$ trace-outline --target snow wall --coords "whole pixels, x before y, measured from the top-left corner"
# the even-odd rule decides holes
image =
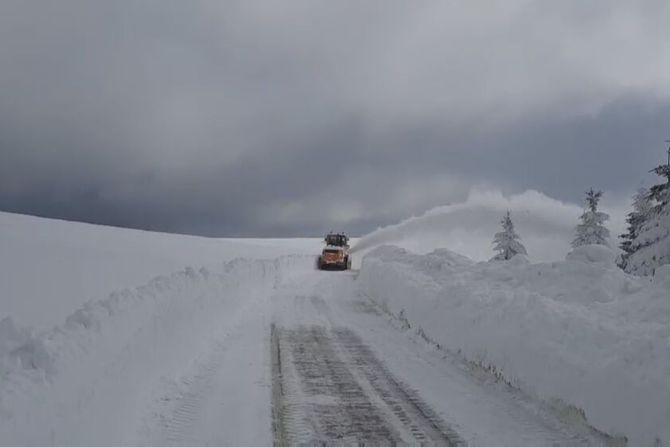
[[[428,337],[444,348],[484,367],[495,369],[503,378],[526,392],[560,408],[575,407],[584,411],[588,421],[594,427],[611,435],[626,436],[632,446],[670,445],[670,266],[665,266],[651,282],[625,274],[614,265],[614,253],[605,247],[589,246],[577,249],[561,262],[532,264],[524,257],[516,257],[509,261],[475,263],[467,258],[446,250],[438,250],[426,255],[416,255],[398,247],[382,246],[365,256],[359,278],[362,291],[384,309],[397,316],[402,311],[414,330],[422,329]]]
[[[126,433],[118,427],[131,427],[141,416],[166,371],[178,376],[189,367],[189,362],[205,349],[213,334],[221,333],[243,308],[268,295],[287,275],[314,267],[314,256],[287,256],[272,260],[239,259],[226,263],[219,272],[189,268],[177,273],[156,278],[146,285],[117,292],[102,300],[89,302],[73,313],[58,327],[41,333],[17,327],[10,316],[0,321],[0,437],[3,445],[64,446],[105,445],[127,445]]]

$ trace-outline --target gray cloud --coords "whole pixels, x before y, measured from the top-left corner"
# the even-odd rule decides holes
[[[107,224],[214,235],[277,236],[318,234],[331,228],[360,233],[439,204],[463,199],[472,185],[498,185],[511,192],[533,187],[563,200],[579,201],[581,192],[592,185],[624,196],[646,178],[646,171],[660,161],[670,115],[669,4],[655,0],[639,2],[564,2],[554,4],[517,0],[498,6],[482,2],[342,2],[174,1],[147,0],[107,2],[75,0],[60,2],[6,0],[0,7],[0,209]]]

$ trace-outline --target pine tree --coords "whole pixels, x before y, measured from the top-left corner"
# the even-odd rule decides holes
[[[670,264],[670,148],[668,164],[661,165],[651,171],[660,176],[666,178],[665,182],[651,187],[649,193],[649,200],[653,206],[645,222],[641,227],[636,237],[632,240],[631,247],[633,251],[627,261],[626,271],[640,275],[653,275],[659,266]]]
[[[639,188],[637,192],[633,197],[633,211],[627,215],[626,221],[628,224],[627,232],[619,236],[622,240],[620,247],[623,252],[619,260],[618,264],[623,270],[627,270],[628,258],[636,251],[633,247],[633,242],[638,235],[642,227],[648,219],[653,208],[652,201],[650,197],[650,191],[645,188]]]
[[[572,247],[576,248],[580,246],[592,244],[603,245],[608,246],[607,238],[610,236],[609,230],[603,225],[609,218],[608,214],[598,211],[598,205],[603,193],[600,191],[594,191],[592,187],[586,194],[585,205],[586,205],[584,213],[580,217],[581,223],[576,226],[576,236],[572,243]]]
[[[511,213],[508,211],[500,222],[504,230],[495,234],[493,244],[495,245],[494,250],[498,252],[492,259],[496,261],[501,260],[508,260],[518,254],[528,255],[526,249],[520,241],[520,237],[516,234],[513,223],[511,219]]]

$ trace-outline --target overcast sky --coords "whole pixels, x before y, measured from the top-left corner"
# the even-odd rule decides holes
[[[141,228],[223,236],[307,236],[338,228],[357,235],[435,206],[464,200],[471,188],[485,186],[512,193],[532,188],[564,201],[579,202],[583,191],[594,185],[623,200],[642,183],[654,180],[646,172],[664,160],[664,139],[670,138],[670,3],[666,0],[463,1],[165,0],[0,0],[0,210]]]

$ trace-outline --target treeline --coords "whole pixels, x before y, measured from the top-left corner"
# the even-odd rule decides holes
[[[643,276],[653,275],[659,266],[670,264],[670,149],[667,163],[650,170],[663,180],[650,188],[641,188],[633,197],[632,210],[627,216],[627,232],[619,236],[622,253],[618,258],[617,265],[628,273]],[[597,209],[603,193],[590,189],[586,194],[584,211],[575,230],[575,237],[572,243],[572,248],[594,244],[607,246],[610,233],[604,224],[610,217]],[[526,250],[514,228],[509,210],[501,221],[502,231],[495,234],[493,243],[496,254],[491,260],[508,260],[518,254],[526,254]]]

